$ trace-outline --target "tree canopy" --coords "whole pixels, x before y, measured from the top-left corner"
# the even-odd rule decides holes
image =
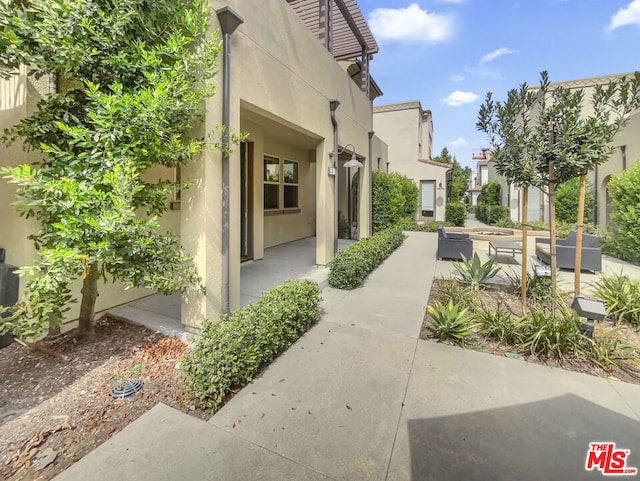
[[[149,170],[155,166],[178,168],[206,147],[205,140],[192,135],[204,113],[204,100],[214,94],[213,79],[220,46],[215,36],[208,38],[210,10],[207,0],[15,0],[0,4],[0,74],[8,76],[23,63],[34,77],[48,76],[57,83],[57,90],[39,101],[36,112],[5,133],[4,142],[22,141],[26,148],[43,153],[35,164],[4,168],[3,176],[17,186],[16,208],[21,217],[37,219],[40,228],[31,236],[39,253],[35,264],[21,269],[26,281],[26,293],[14,308],[12,317],[0,328],[27,336],[58,325],[74,298],[69,286],[75,278],[83,281],[80,329],[90,333],[99,278],[108,275],[131,286],[152,288],[165,293],[184,289],[201,283],[192,259],[180,246],[175,235],[159,232],[159,218],[167,209],[167,195],[181,187],[171,180],[150,179]]]

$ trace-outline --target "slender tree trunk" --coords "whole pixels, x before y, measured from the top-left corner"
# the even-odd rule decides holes
[[[552,297],[554,300],[554,306],[557,293],[557,259],[556,255],[557,251],[556,244],[556,232],[555,209],[555,177],[553,165],[551,163],[549,168],[550,178],[548,190],[549,198],[549,218],[550,244],[551,276],[551,281]]]
[[[523,313],[527,313],[527,254],[528,232],[528,186],[523,186],[522,213],[522,276],[521,287],[522,307]]]
[[[83,280],[83,286],[81,290],[82,297],[80,309],[78,333],[79,336],[90,336],[94,334],[94,327],[93,323],[95,314],[95,306],[98,293],[97,285],[99,277],[98,263],[91,264],[87,274]]]
[[[576,232],[576,245],[574,273],[574,291],[576,296],[580,295],[580,286],[581,266],[582,256],[583,234],[584,214],[584,210],[586,191],[586,173],[585,169],[582,169],[580,177],[578,206]]]

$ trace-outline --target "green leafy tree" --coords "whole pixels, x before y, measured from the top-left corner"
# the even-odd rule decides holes
[[[468,188],[469,182],[471,178],[472,172],[470,167],[462,167],[455,157],[451,155],[446,147],[444,147],[439,155],[433,158],[434,161],[452,165],[451,179],[448,183],[447,188],[447,200],[450,202],[460,202],[465,198]]]
[[[35,264],[20,270],[26,281],[25,294],[15,306],[11,317],[1,327],[24,337],[58,325],[74,299],[70,285],[73,280],[82,279],[79,334],[91,334],[99,279],[108,275],[131,286],[152,288],[164,293],[183,290],[201,283],[192,259],[180,246],[176,236],[159,232],[159,218],[167,209],[166,197],[176,186],[172,181],[151,181],[145,174],[155,166],[177,168],[206,147],[205,142],[189,136],[204,115],[204,100],[215,93],[210,81],[215,74],[220,42],[207,38],[211,13],[207,0],[157,0],[149,3],[136,0],[14,0],[0,3],[0,72],[6,76],[20,64],[29,66],[31,75],[57,78],[58,90],[40,101],[35,112],[5,134],[5,144],[20,139],[27,148],[44,153],[35,164],[2,169],[6,179],[17,186],[16,209],[22,217],[36,219],[41,226],[32,237],[39,254]]]
[[[580,276],[582,229],[586,179],[587,174],[610,157],[614,137],[625,124],[632,112],[640,106],[640,73],[610,81],[605,85],[597,85],[587,100],[584,89],[573,89],[551,84],[547,71],[542,71],[540,77],[540,85],[533,90],[523,83],[520,88],[509,91],[505,102],[495,102],[489,92],[479,110],[477,128],[487,133],[494,152],[493,161],[497,171],[517,186],[528,188],[531,184],[542,189],[549,195],[552,263],[552,288],[555,293],[555,186],[575,177],[580,177],[580,188],[577,229],[575,283],[574,288],[577,295],[580,288]]]
[[[578,211],[580,182],[578,178],[574,178],[559,185],[556,192],[556,218],[558,221],[570,224],[576,223],[578,218]],[[595,192],[592,184],[587,182],[586,187],[583,214],[588,219],[592,214],[595,207]]]
[[[444,147],[439,155],[433,158],[433,160],[439,162],[449,164],[453,164],[455,157],[452,157],[447,148],[448,147]]]

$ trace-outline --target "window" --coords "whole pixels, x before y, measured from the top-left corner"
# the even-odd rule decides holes
[[[264,209],[279,209],[279,196],[280,174],[280,158],[264,155]]]
[[[420,213],[420,217],[425,218],[433,218],[435,211],[435,181],[420,181],[421,189],[421,196]]]
[[[284,208],[298,208],[298,162],[289,160],[284,160]]]

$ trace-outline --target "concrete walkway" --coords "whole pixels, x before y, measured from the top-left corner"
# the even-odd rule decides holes
[[[404,244],[368,278],[364,287],[348,292],[325,288],[321,321],[206,423],[165,406],[157,406],[55,479],[59,481],[74,480],[435,480],[500,480],[599,479],[601,473],[584,471],[589,442],[610,441],[630,451],[627,466],[640,468],[640,386],[550,368],[417,339],[435,270],[436,234],[412,232]]]

